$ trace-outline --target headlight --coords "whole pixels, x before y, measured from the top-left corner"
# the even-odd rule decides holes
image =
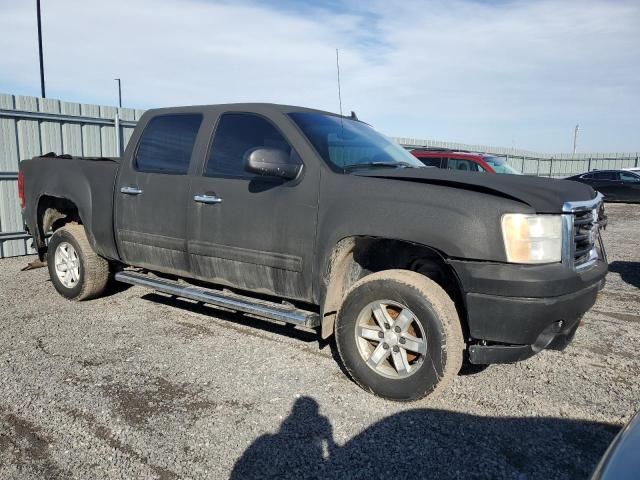
[[[559,262],[561,261],[562,243],[562,215],[538,215],[516,214],[503,214],[502,219],[502,233],[508,262],[515,263],[537,264]]]

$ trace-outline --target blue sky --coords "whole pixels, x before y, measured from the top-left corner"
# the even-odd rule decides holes
[[[640,1],[491,1],[454,0],[445,2],[406,0],[402,2],[341,0],[312,1],[114,0],[44,0],[43,7],[47,96],[89,103],[114,104],[117,98],[114,77],[122,77],[124,105],[141,108],[167,105],[261,101],[295,104],[338,111],[334,49],[340,48],[343,107],[389,135],[507,146],[547,152],[570,152],[574,125],[580,123],[579,151],[640,151]],[[38,95],[39,85],[34,1],[0,0],[0,92]]]

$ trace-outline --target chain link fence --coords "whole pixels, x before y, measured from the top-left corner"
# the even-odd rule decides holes
[[[504,158],[508,164],[524,174],[556,178],[562,178],[593,170],[629,168],[640,166],[639,156],[640,152],[624,153],[591,153],[569,154],[545,154],[517,149],[427,140],[411,138],[399,138],[394,139],[407,149],[418,148],[441,148],[451,150],[485,153]]]
[[[20,208],[17,193],[18,168],[20,160],[50,152],[82,156],[119,156],[124,149],[143,110],[75,103],[53,99],[0,94],[0,258],[34,253],[28,236],[23,230]],[[551,155],[513,149],[408,138],[394,138],[398,143],[409,149],[427,147],[488,153],[505,158],[510,165],[526,174],[560,178],[595,169],[621,168],[639,166],[638,153],[581,154],[575,155]]]

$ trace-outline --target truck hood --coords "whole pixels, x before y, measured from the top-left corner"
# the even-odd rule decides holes
[[[527,204],[538,213],[562,213],[563,203],[571,201],[587,201],[595,198],[596,193],[590,186],[572,181],[545,178],[521,175],[486,174],[469,172],[463,172],[434,168],[406,168],[388,169],[380,169],[362,170],[353,173],[354,175],[439,185],[468,190],[505,197]]]

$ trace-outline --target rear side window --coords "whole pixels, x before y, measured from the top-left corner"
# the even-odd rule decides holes
[[[137,171],[176,174],[187,174],[197,134],[202,120],[202,114],[177,114],[154,117],[144,129],[135,158],[135,167]]]
[[[237,113],[222,114],[215,132],[204,175],[211,176],[251,177],[255,175],[244,171],[244,156],[248,150],[258,147],[273,147],[285,150],[291,159],[292,156],[292,148],[277,128],[264,118],[253,114]]]
[[[593,174],[593,178],[600,180],[617,180],[617,177],[616,172],[597,172]]]

